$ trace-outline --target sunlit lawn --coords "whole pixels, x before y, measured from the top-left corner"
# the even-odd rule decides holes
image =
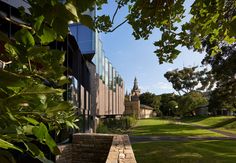
[[[224,127],[218,128],[221,130],[226,131],[231,133],[236,134],[236,121],[233,122],[228,124],[223,126]]]
[[[203,126],[212,127],[218,127],[218,126],[220,127],[227,124],[228,123],[232,122],[233,121],[235,117],[233,116],[216,116],[214,117],[191,117],[183,118],[182,121],[184,122],[191,123]]]
[[[211,128],[213,128],[229,132],[234,133],[236,134],[236,117],[234,116],[217,116],[215,117],[193,117],[183,118],[181,121],[183,122],[195,124]]]
[[[224,140],[218,141],[220,140],[212,140],[210,141],[198,141],[176,142],[152,142],[140,143],[132,144],[132,148],[133,148],[136,159],[138,163],[236,163],[236,141]]]
[[[223,136],[223,135],[203,129],[199,129],[195,127],[188,125],[184,125],[180,123],[176,123],[170,120],[156,118],[154,119],[147,119],[139,120],[136,125],[131,131],[132,135],[137,135],[135,136],[143,135],[162,136],[213,136]]]

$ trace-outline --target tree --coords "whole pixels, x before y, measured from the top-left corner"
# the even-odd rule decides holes
[[[221,51],[215,54],[215,57],[211,56],[211,47],[216,46],[214,45],[219,43],[215,42],[210,42],[208,38],[204,41],[204,45],[207,49],[207,53],[206,57],[203,61],[204,64],[209,64],[213,67],[212,68],[211,72],[214,78],[214,80],[216,84],[216,89],[211,93],[211,97],[209,103],[209,109],[215,114],[223,109],[232,110],[230,111],[236,110],[236,104],[235,106],[236,96],[236,80],[235,76],[236,72],[236,47],[235,49],[236,44],[234,43],[231,45],[224,43],[221,44]]]
[[[20,8],[24,21],[28,23],[16,32],[13,39],[9,39],[4,33],[0,32],[0,41],[4,48],[0,55],[1,66],[0,67],[0,114],[0,160],[4,162],[15,162],[11,153],[24,153],[43,162],[50,162],[45,156],[49,151],[42,151],[41,147],[46,147],[50,152],[56,155],[60,153],[53,138],[54,134],[58,134],[62,128],[77,128],[76,123],[77,119],[75,115],[75,111],[71,104],[63,100],[63,91],[62,86],[68,82],[67,77],[63,74],[66,69],[63,65],[65,52],[56,49],[50,48],[49,44],[55,41],[63,41],[68,32],[68,21],[79,21],[86,23],[87,16],[81,14],[84,10],[86,3],[76,11],[76,1],[68,1],[63,4],[54,0],[49,1],[35,0],[28,0],[30,7],[30,15],[28,15]]]
[[[152,107],[156,110],[158,110],[160,106],[160,96],[158,96],[154,94],[149,92],[146,92],[144,93],[139,96],[140,102],[142,104],[147,105]]]
[[[133,30],[133,34],[136,39],[142,38],[147,39],[152,33],[154,29],[159,29],[161,33],[161,39],[155,42],[154,45],[158,48],[155,52],[159,59],[159,63],[168,62],[172,62],[179,54],[178,46],[184,46],[190,49],[193,49],[197,51],[203,51],[204,49],[201,43],[206,37],[209,37],[211,41],[224,42],[231,44],[236,41],[234,37],[236,33],[235,26],[236,22],[235,13],[236,5],[234,0],[211,0],[207,1],[203,0],[193,0],[190,9],[190,14],[193,16],[187,22],[184,18],[186,15],[185,11],[186,9],[184,4],[190,2],[186,0],[153,0],[149,1],[145,0],[118,0],[117,3],[117,8],[113,15],[107,16],[102,15],[96,19],[101,21],[97,25],[107,32],[112,32],[127,21],[132,26]],[[119,9],[128,5],[129,7],[129,11],[123,22],[115,26],[115,18]],[[220,45],[212,46],[212,55],[221,50],[219,49]],[[108,1],[100,1],[99,2],[105,3]],[[101,5],[99,9],[102,9]]]
[[[163,94],[159,96],[161,96],[161,100],[160,109],[163,115],[166,116],[171,114],[169,113],[172,113],[171,109],[173,108],[171,107],[176,107],[172,104],[175,102],[178,103],[179,96],[178,96],[173,93],[168,93],[170,94]]]
[[[209,89],[211,89],[213,85],[212,81],[212,77],[210,72],[207,72],[207,69],[204,69],[200,71],[197,70],[197,67],[192,67],[188,68],[184,67],[182,70],[174,69],[176,70],[169,71],[164,74],[164,76],[168,81],[172,83],[173,88],[180,94],[178,95],[182,94],[180,92],[184,93],[188,93],[198,88],[203,90],[207,87],[209,86]],[[201,88],[200,86],[201,84]]]
[[[178,109],[178,103],[174,100],[172,100],[168,102],[167,105],[169,109],[169,115],[173,115],[174,113],[174,115],[178,115],[176,110]]]
[[[192,114],[190,115],[195,116],[195,112],[194,110],[199,107],[207,104],[208,102],[207,100],[201,92],[192,91],[192,92],[186,94],[180,97],[179,101],[178,102],[179,105],[177,111],[179,115],[183,115]]]

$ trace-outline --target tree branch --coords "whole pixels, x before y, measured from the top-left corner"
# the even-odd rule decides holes
[[[124,24],[129,20],[127,19],[125,20],[121,23],[111,30],[106,31],[108,32],[113,32],[118,28]]]
[[[112,22],[113,25],[115,17],[116,16],[119,9],[120,9],[120,6],[119,1],[116,9],[113,15],[112,19],[111,23]]]

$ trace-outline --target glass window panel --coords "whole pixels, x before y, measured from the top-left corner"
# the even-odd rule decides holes
[[[108,85],[109,89],[112,89],[112,66],[110,62],[109,63],[109,81]]]
[[[113,91],[116,91],[116,71],[114,67],[113,70]]]
[[[108,77],[109,79],[109,71],[108,73],[109,70],[108,69],[109,65],[108,60],[109,59],[105,58],[105,85],[108,86],[108,81],[109,83],[108,79],[109,81]]]

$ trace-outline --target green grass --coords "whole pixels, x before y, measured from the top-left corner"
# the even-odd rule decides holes
[[[214,128],[220,130],[228,132],[235,134],[236,134],[236,117],[234,116],[218,116],[214,117],[186,117],[182,119],[181,120],[181,121],[186,123],[190,123],[203,126],[210,128]]]
[[[236,141],[226,140],[212,140],[210,141],[197,141],[175,142],[149,142],[132,144],[132,148],[133,148],[136,159],[138,163],[236,163]]]
[[[141,136],[145,135],[160,136],[207,136],[211,137],[218,136],[223,136],[223,135],[213,132],[203,129],[199,129],[193,126],[188,125],[184,125],[180,123],[175,123],[175,122],[171,120],[155,118],[156,119],[147,119],[139,120],[136,125],[131,131],[132,135]]]
[[[235,121],[235,117],[233,116],[218,116],[214,117],[191,117],[183,119],[181,120],[184,122],[191,123],[199,125],[213,128],[220,127],[224,126],[234,121]]]
[[[228,124],[218,129],[220,129],[221,130],[235,134],[236,134],[236,121],[233,122]]]

